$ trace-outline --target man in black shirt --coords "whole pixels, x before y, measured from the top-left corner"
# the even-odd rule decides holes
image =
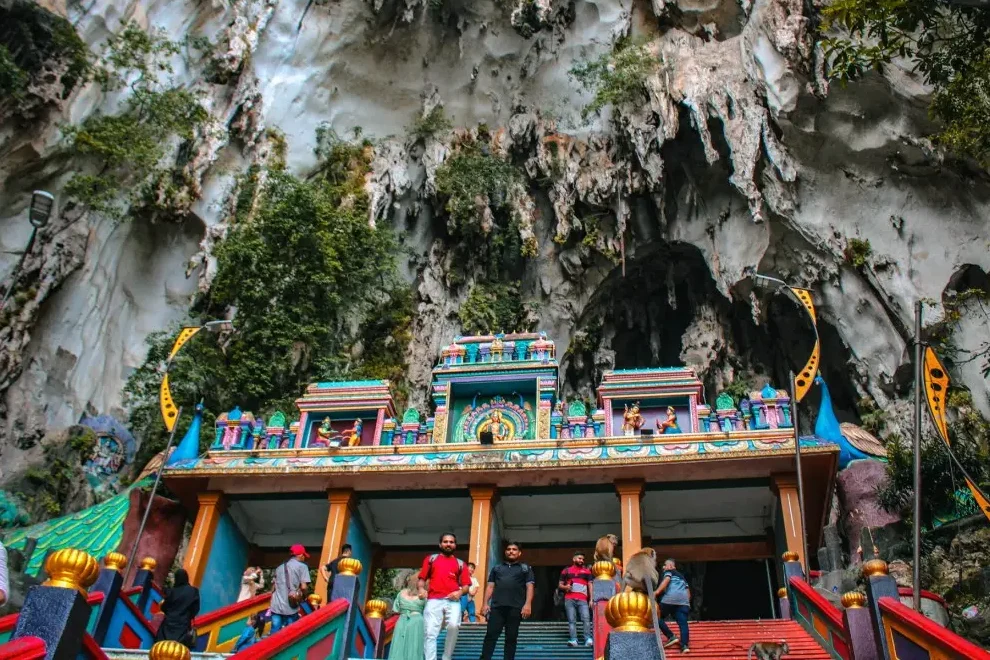
[[[327,582],[327,597],[325,602],[329,603],[332,591],[332,587],[334,578],[339,571],[338,567],[341,559],[351,557],[353,552],[351,544],[344,544],[341,549],[341,552],[339,556],[326,564],[320,567],[321,574]]]
[[[535,577],[531,568],[526,564],[519,561],[522,554],[520,544],[510,541],[505,548],[505,563],[492,568],[488,578],[482,613],[487,618],[487,630],[483,645],[481,660],[492,660],[496,644],[504,628],[505,629],[504,660],[514,660],[520,621],[530,616],[535,584]]]

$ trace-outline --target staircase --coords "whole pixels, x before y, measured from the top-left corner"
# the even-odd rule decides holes
[[[774,642],[787,641],[790,651],[783,657],[787,660],[829,660],[830,656],[796,621],[771,619],[765,620],[715,621],[689,622],[690,654],[682,656],[678,644],[667,650],[667,656],[671,658],[689,657],[693,660],[745,660],[750,646],[757,641]],[[676,635],[678,627],[669,620],[668,625]]]
[[[568,629],[566,622],[521,622],[515,660],[593,660],[593,649],[589,647],[567,647]],[[485,624],[471,624],[463,623],[460,628],[453,660],[478,660],[481,654],[482,646],[486,631]],[[493,660],[503,660],[504,632],[496,646]],[[446,630],[442,629],[438,642],[438,659],[442,657],[443,647],[446,636]],[[579,640],[581,629],[579,622]]]
[[[690,654],[682,655],[678,645],[666,650],[667,658],[689,658],[693,660],[746,660],[749,647],[757,641],[773,642],[786,641],[790,649],[784,660],[829,660],[830,656],[797,622],[788,620],[741,620],[737,621],[715,621],[693,622],[689,623],[690,643]],[[520,627],[516,660],[593,660],[593,649],[586,647],[571,648],[567,646],[568,632],[566,623],[523,622]],[[483,624],[462,624],[453,660],[479,660],[486,628]],[[503,660],[503,640],[499,639],[493,660]],[[442,629],[438,644],[438,659],[442,653],[446,632]],[[668,619],[668,625],[676,633],[676,624]]]

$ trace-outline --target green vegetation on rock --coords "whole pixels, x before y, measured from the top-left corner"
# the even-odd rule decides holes
[[[868,239],[850,238],[847,241],[844,251],[844,258],[846,263],[856,268],[863,268],[867,263],[869,258],[872,254],[872,247]]]
[[[834,35],[821,39],[829,64],[829,76],[845,83],[858,79],[871,70],[881,70],[897,59],[905,59],[934,89],[929,113],[944,125],[937,139],[960,155],[971,157],[990,168],[990,97],[986,91],[990,82],[990,8],[973,3],[936,0],[834,0],[824,11],[822,33]]]
[[[279,169],[255,170],[242,182],[258,191],[239,195],[235,221],[227,238],[216,247],[217,272],[209,293],[193,308],[198,320],[222,318],[234,307],[236,332],[220,341],[208,335],[195,338],[178,355],[169,370],[175,400],[184,410],[179,433],[187,427],[194,404],[202,399],[206,410],[202,444],[212,437],[212,419],[239,404],[242,410],[267,415],[278,409],[294,411],[292,403],[310,382],[370,377],[402,378],[413,305],[408,288],[397,280],[394,258],[397,249],[391,227],[370,227],[368,200],[362,185],[372,151],[367,144],[345,142],[325,130],[320,170],[307,181]],[[153,336],[147,361],[131,377],[126,390],[132,430],[143,440],[138,464],[164,446],[166,438],[158,410],[157,390],[161,377],[159,367],[175,334]]]
[[[417,140],[425,140],[432,137],[441,136],[447,133],[452,129],[453,125],[449,118],[446,115],[442,106],[438,105],[425,115],[418,115],[408,130],[409,135]]]
[[[571,68],[570,75],[585,89],[594,93],[592,101],[582,109],[582,115],[586,117],[609,105],[618,106],[625,104],[642,102],[646,100],[646,79],[658,68],[660,62],[647,45],[627,40],[619,40],[611,52],[603,54],[596,58],[580,61]]]
[[[523,303],[520,292],[520,283],[516,281],[507,283],[483,282],[472,284],[466,301],[462,305],[458,313],[462,329],[469,334],[484,334],[504,332],[528,331],[532,330],[533,318],[529,306]]]
[[[56,99],[66,99],[74,89],[88,78],[91,68],[89,50],[69,21],[28,0],[15,0],[0,5],[0,118],[11,112],[24,116],[30,114],[33,108],[29,87],[33,82],[49,89]]]
[[[129,206],[155,208],[180,212],[169,206],[172,199],[185,184],[180,162],[165,162],[177,142],[190,142],[210,116],[191,91],[161,84],[159,75],[171,72],[170,57],[178,53],[179,43],[167,40],[162,32],[147,33],[132,23],[109,40],[105,55],[94,76],[107,91],[127,86],[132,90],[120,112],[114,115],[92,115],[79,126],[67,126],[63,129],[70,153],[84,158],[92,164],[95,174],[75,174],[66,185],[65,193],[95,210],[116,217],[122,217]]]
[[[437,170],[436,179],[437,192],[446,199],[445,208],[448,213],[448,228],[452,231],[466,231],[473,228],[486,233],[484,213],[488,207],[494,212],[506,209],[510,187],[522,177],[519,171],[510,161],[490,154],[488,145],[467,145],[444,162]]]

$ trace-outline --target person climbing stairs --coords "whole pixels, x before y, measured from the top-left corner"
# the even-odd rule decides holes
[[[706,621],[689,623],[690,653],[683,656],[696,660],[745,660],[750,646],[756,642],[788,642],[789,650],[785,660],[829,660],[830,656],[797,622],[789,620],[740,620],[736,621]],[[593,660],[593,649],[586,647],[571,648],[567,646],[568,631],[566,623],[523,622],[520,627],[516,660]],[[482,625],[462,624],[453,660],[478,660],[486,628]],[[666,651],[668,658],[683,657],[676,645]],[[495,651],[494,660],[503,660],[501,639]],[[442,631],[438,643],[438,656],[442,651],[446,631]]]

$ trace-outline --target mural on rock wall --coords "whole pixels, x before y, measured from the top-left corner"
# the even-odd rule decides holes
[[[122,470],[132,464],[136,451],[136,442],[129,430],[113,417],[109,415],[91,416],[86,415],[80,420],[79,425],[90,429],[97,435],[91,456],[83,465],[83,471],[89,485],[98,496],[109,496],[121,491],[120,476]]]

